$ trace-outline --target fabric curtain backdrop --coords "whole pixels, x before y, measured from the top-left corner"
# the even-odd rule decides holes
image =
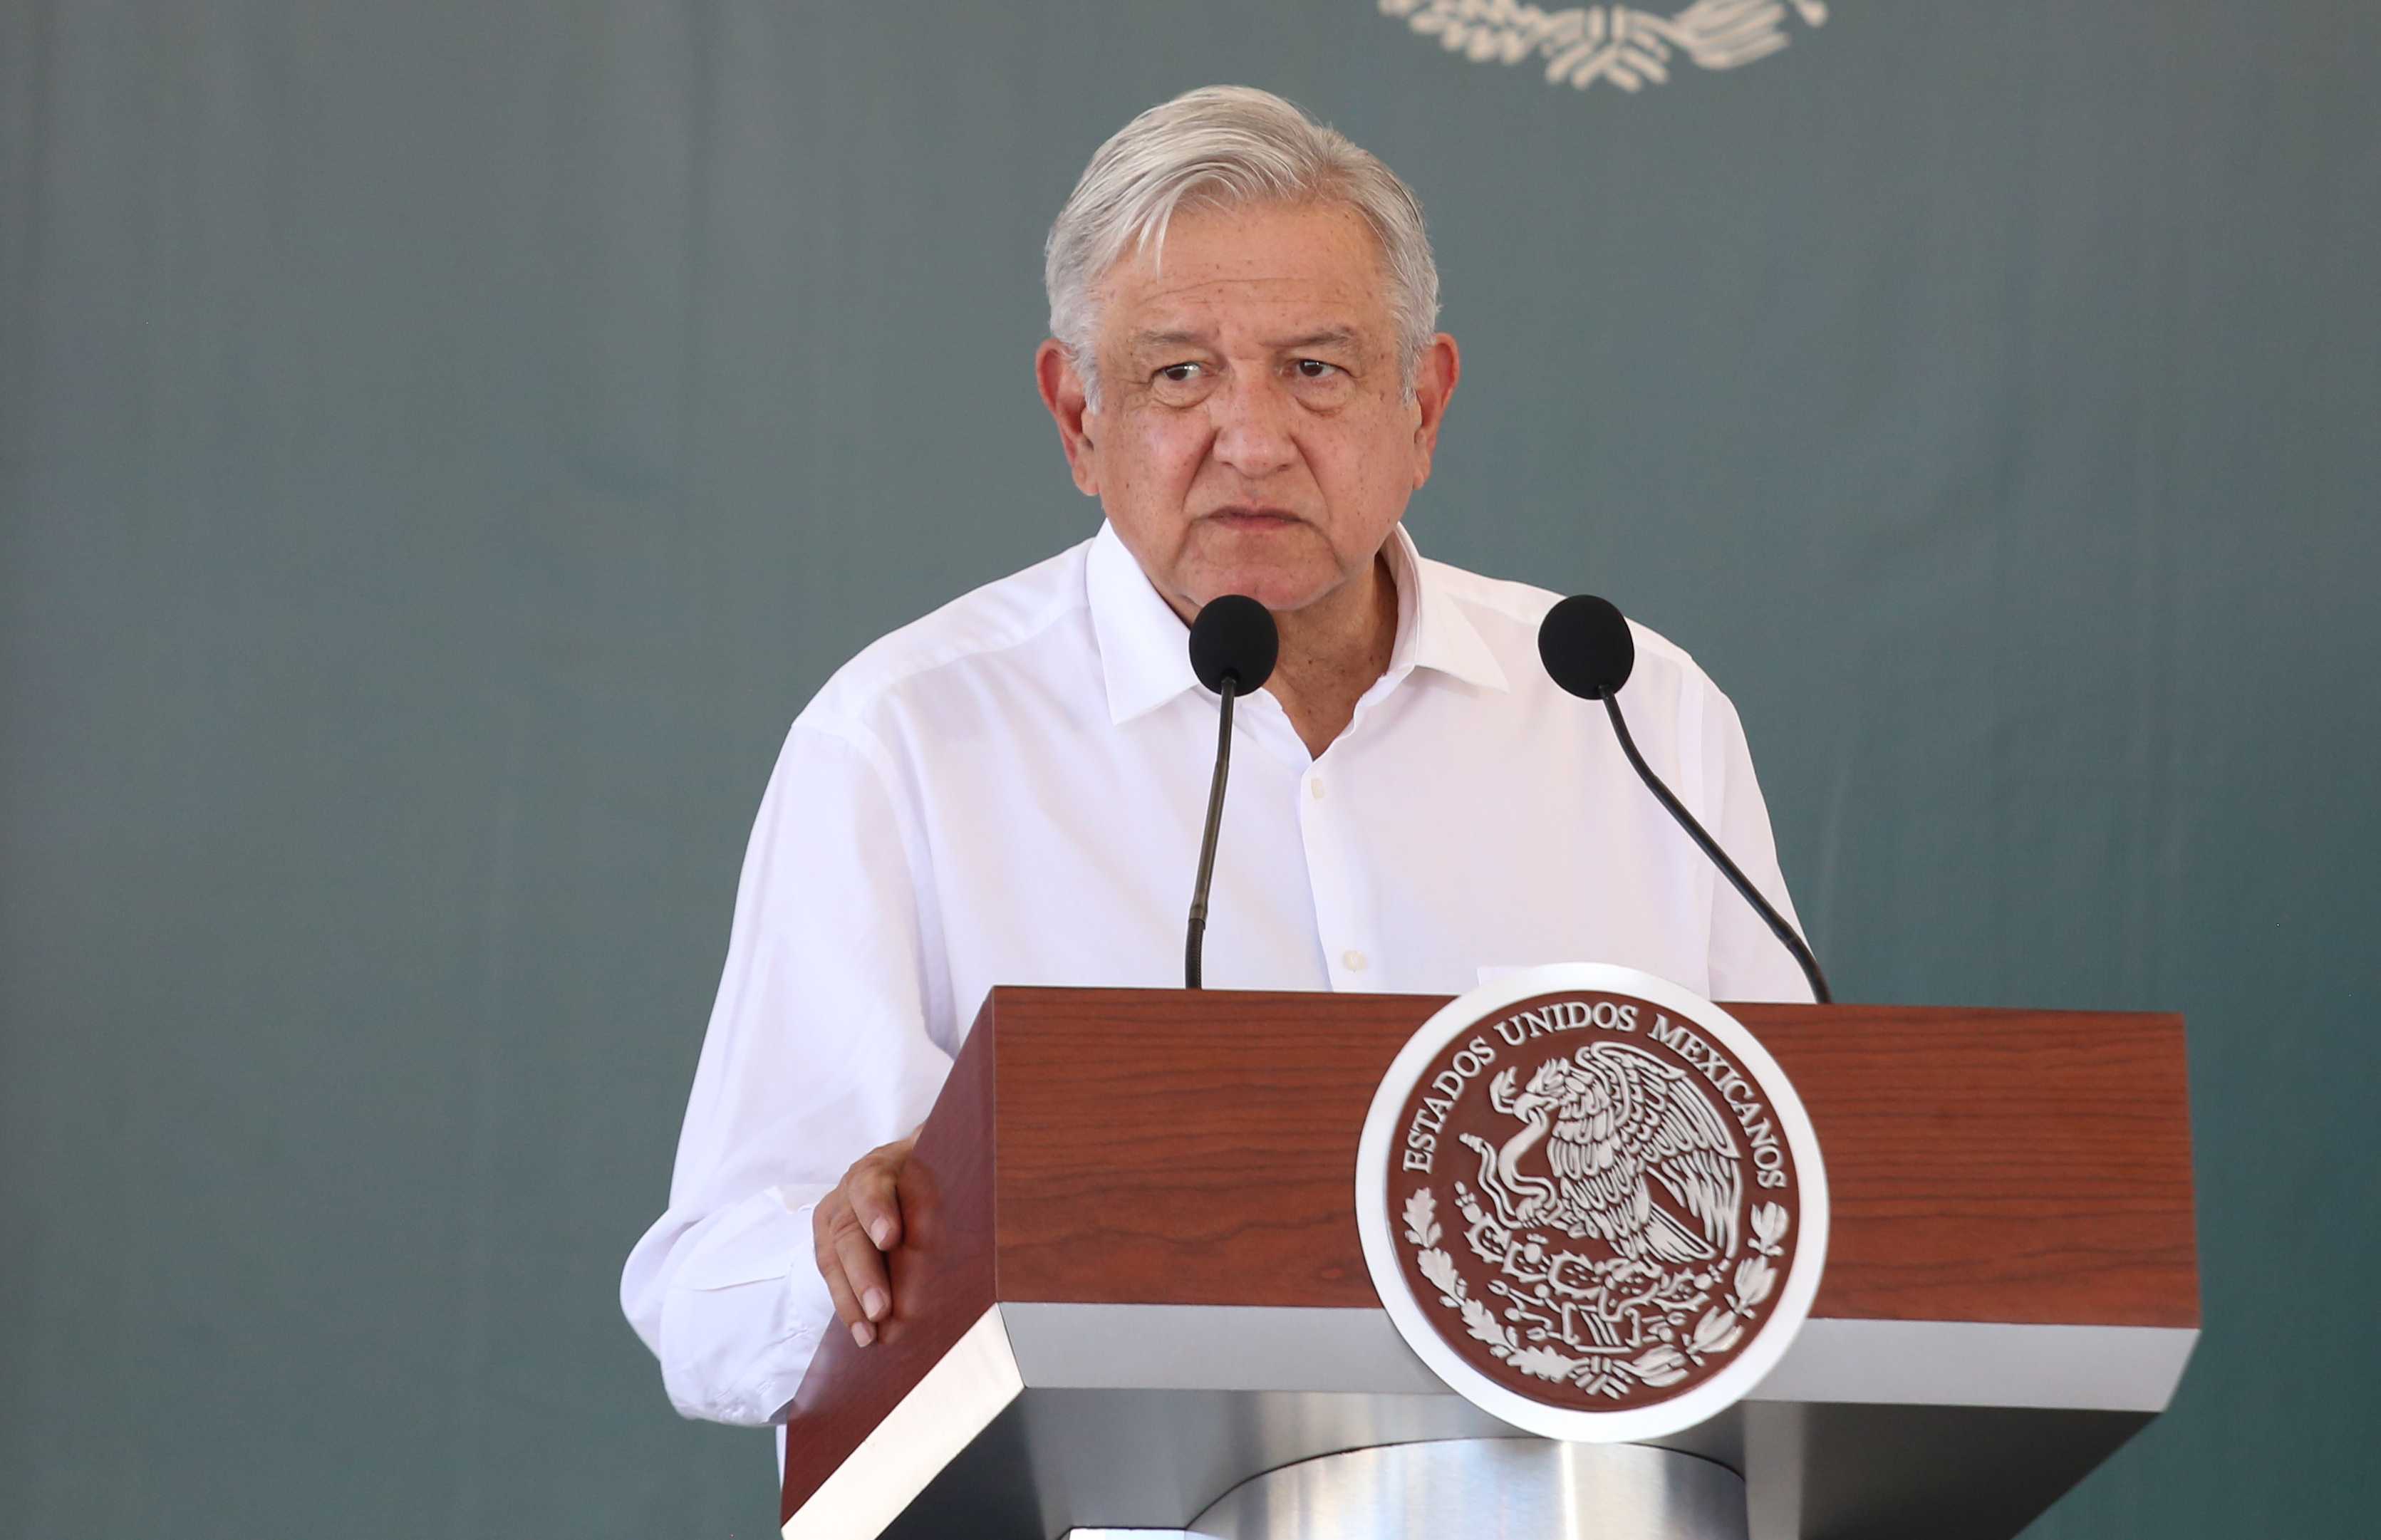
[[[1845,998],[2184,1010],[2191,1021],[2207,1333],[2173,1411],[2037,1526],[2039,1535],[2363,1533],[2376,1415],[2374,895],[2380,384],[2373,282],[2381,266],[2381,13],[2346,0],[1797,6],[1766,57],[1566,84],[1403,1],[966,6],[528,0],[500,5],[13,3],[0,8],[0,1513],[26,1535],[287,1536],[753,1534],[770,1514],[765,1436],[677,1423],[613,1296],[622,1254],[660,1204],[753,806],[787,721],[836,664],[881,631],[1091,532],[1030,385],[1043,232],[1092,148],[1135,111],[1194,84],[1239,80],[1288,93],[1385,156],[1426,201],[1467,364],[1437,474],[1410,520],[1426,554],[1610,596],[1688,646],[1742,708],[1799,906]]]

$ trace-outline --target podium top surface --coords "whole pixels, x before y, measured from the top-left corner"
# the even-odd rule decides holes
[[[1357,1139],[1378,1079],[1411,1030],[1445,1002],[1434,996],[1003,988],[988,998],[977,1030],[991,1029],[992,1085],[971,1106],[975,1140],[999,1153],[991,1188],[995,1297],[1007,1301],[1374,1308],[1350,1202]],[[2198,1313],[2187,1098],[2180,1019],[2164,1015],[1897,1007],[1731,1006],[1792,1079],[1817,1131],[1834,1194],[1833,1240],[1813,1317],[2196,1326]]]

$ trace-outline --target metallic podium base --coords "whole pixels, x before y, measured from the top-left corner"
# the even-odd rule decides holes
[[[1677,1451],[1637,1446],[1588,1446],[1520,1438],[1478,1438],[1370,1448],[1319,1457],[1260,1474],[1235,1487],[1199,1516],[1184,1534],[1191,1540],[1747,1540],[1745,1486],[1740,1476],[1717,1463]],[[1153,1534],[1160,1532],[1078,1530],[1072,1536]]]
[[[1515,1429],[1450,1394],[1405,1347],[1381,1310],[1003,1303],[910,1393],[784,1527],[787,1540],[1046,1540],[1073,1532],[1079,1540],[1169,1540],[1259,1473],[1328,1466],[1337,1451],[1514,1439]],[[2167,1404],[2197,1335],[2195,1329],[1814,1319],[1752,1398],[1657,1445],[1742,1474],[1744,1515],[1712,1532],[1773,1540],[1923,1534],[1931,1540],[2007,1540]],[[1516,1523],[1501,1540],[1533,1540],[1547,1533]]]

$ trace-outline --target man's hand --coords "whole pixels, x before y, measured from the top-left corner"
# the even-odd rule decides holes
[[[858,1345],[865,1347],[875,1339],[876,1326],[890,1313],[891,1294],[883,1253],[897,1244],[903,1230],[897,1181],[917,1139],[915,1133],[871,1151],[850,1167],[836,1189],[819,1201],[812,1213],[816,1262],[828,1288],[836,1310]]]

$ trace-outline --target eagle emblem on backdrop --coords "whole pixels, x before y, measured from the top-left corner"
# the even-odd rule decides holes
[[[1640,1438],[1693,1424],[1740,1397],[1777,1362],[1806,1314],[1825,1256],[1825,1194],[1815,1139],[1791,1087],[1752,1033],[1717,1008],[1644,974],[1594,964],[1536,970],[1536,993],[1483,988],[1449,1006],[1414,1035],[1377,1094],[1359,1153],[1359,1225],[1376,1287],[1406,1341],[1458,1391],[1508,1420],[1553,1437]]]
[[[1789,15],[1809,28],[1823,26],[1830,13],[1822,0],[1700,0],[1672,13],[1604,4],[1551,10],[1515,0],[1377,0],[1379,11],[1477,63],[1541,64],[1546,81],[1583,91],[1600,82],[1631,92],[1666,81],[1680,63],[1707,70],[1728,70],[1757,61],[1788,47],[1792,36]]]

